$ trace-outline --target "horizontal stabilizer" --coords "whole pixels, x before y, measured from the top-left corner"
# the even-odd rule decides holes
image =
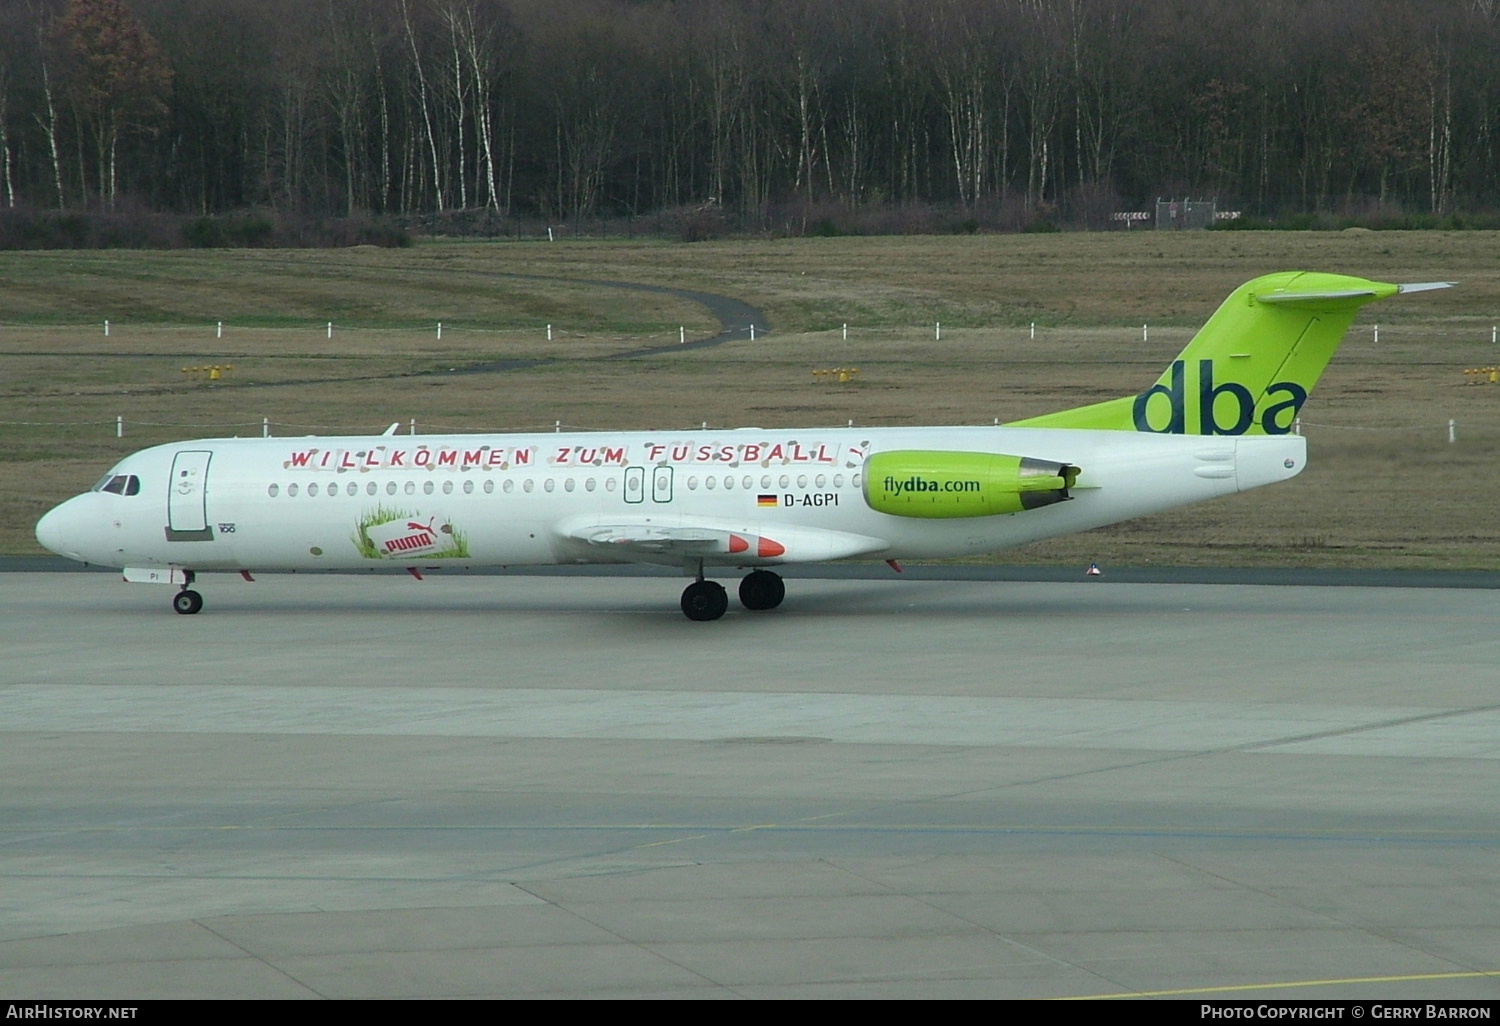
[[[1254,299],[1261,303],[1284,305],[1316,305],[1323,302],[1353,299],[1377,299],[1377,293],[1372,290],[1333,290],[1329,291],[1280,291],[1255,295]]]

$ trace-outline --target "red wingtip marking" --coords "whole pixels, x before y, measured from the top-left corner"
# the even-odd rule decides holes
[[[407,572],[420,582],[423,578],[417,567],[406,567]]]
[[[745,538],[731,533],[729,541],[728,550],[731,553],[737,553],[747,551],[749,547],[748,541]]]
[[[784,546],[770,539],[762,537],[758,539],[757,556],[764,558],[774,557],[782,555],[787,551]]]
[[[905,572],[900,565],[895,559],[890,559],[885,562],[896,572],[899,573]]]
[[[250,573],[250,572],[246,570],[241,570],[240,574],[245,581],[254,583],[254,579]]]

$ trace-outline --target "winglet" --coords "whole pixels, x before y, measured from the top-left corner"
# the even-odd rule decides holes
[[[1397,286],[1399,293],[1403,294],[1417,292],[1429,291],[1454,287],[1457,282],[1427,282],[1423,283],[1417,283],[1401,284]]]

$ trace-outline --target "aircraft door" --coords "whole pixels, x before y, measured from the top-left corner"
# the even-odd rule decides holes
[[[212,456],[211,451],[180,451],[174,457],[169,485],[167,537],[168,541],[211,541],[214,536],[207,519],[207,475]]]
[[[661,503],[671,502],[672,496],[673,470],[671,466],[658,466],[654,468],[652,483],[652,497],[654,502]]]

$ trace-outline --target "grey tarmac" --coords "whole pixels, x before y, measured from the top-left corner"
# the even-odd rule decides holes
[[[265,576],[202,575],[203,614],[173,615],[169,588],[124,585],[111,573],[9,572],[0,579],[0,994],[17,999],[232,997],[1056,997],[1146,994],[1194,999],[1494,999],[1500,996],[1500,590],[1474,576],[1445,587],[1341,586],[1337,577],[1283,585],[1080,579],[988,580],[975,569],[795,576],[781,609],[693,624],[676,609],[681,577],[638,575]]]

